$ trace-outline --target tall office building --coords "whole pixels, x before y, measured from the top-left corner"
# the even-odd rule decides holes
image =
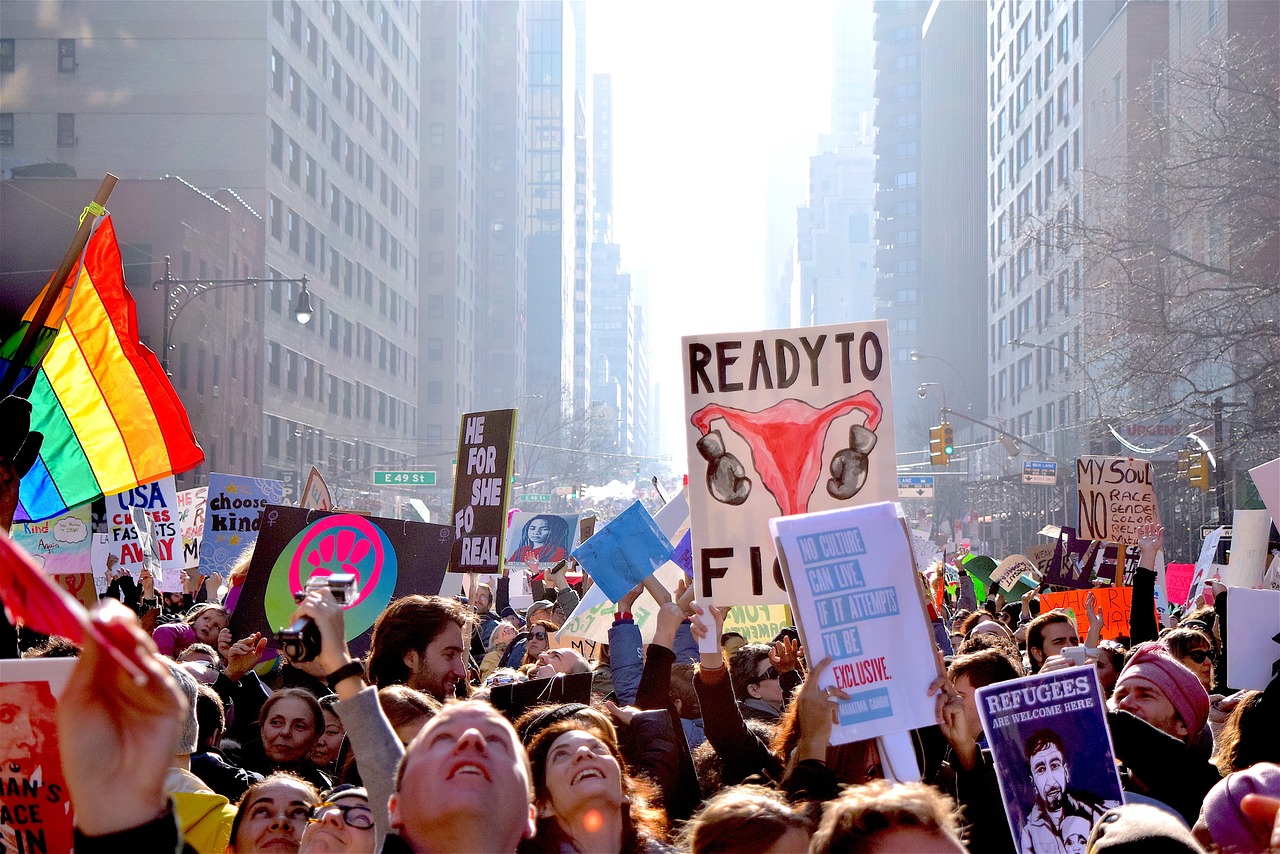
[[[422,5],[423,49],[422,79],[423,181],[419,193],[426,226],[421,230],[422,284],[424,314],[419,342],[422,453],[444,463],[455,453],[460,415],[478,409],[519,407],[524,396],[525,296],[524,257],[527,223],[525,140],[526,105],[524,5],[460,2]],[[438,480],[436,500],[446,506],[450,486]]]
[[[159,178],[172,173],[209,192],[228,187],[263,218],[265,257],[245,260],[240,276],[311,279],[312,319],[303,327],[293,319],[299,288],[265,282],[265,323],[247,334],[264,337],[265,384],[261,473],[297,481],[313,463],[327,470],[338,487],[350,487],[349,502],[380,512],[391,496],[372,494],[370,470],[412,463],[417,419],[418,38],[420,5],[389,2],[209,2],[161,3],[114,0],[72,5],[6,0],[0,6],[8,71],[0,70],[0,88],[12,144],[0,147],[4,169],[52,160],[85,177],[112,172],[124,178]]]

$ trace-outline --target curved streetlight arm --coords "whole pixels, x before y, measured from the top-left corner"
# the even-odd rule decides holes
[[[940,410],[944,416],[953,415],[961,419],[988,429],[996,433],[1047,457],[1056,458],[1054,454],[1024,439],[1001,428],[958,411],[944,407]]]

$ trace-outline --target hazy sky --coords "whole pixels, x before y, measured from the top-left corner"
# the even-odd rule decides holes
[[[650,327],[653,377],[661,385],[662,430],[675,472],[684,471],[679,339],[681,335],[764,327],[763,289],[774,276],[765,266],[767,201],[771,184],[795,187],[788,220],[794,229],[794,207],[805,200],[809,158],[830,122],[832,2],[676,2],[672,0],[592,0],[587,4],[589,72],[609,73],[613,76],[615,169],[614,230],[625,267],[648,284],[653,312]],[[789,243],[790,233],[777,236]]]

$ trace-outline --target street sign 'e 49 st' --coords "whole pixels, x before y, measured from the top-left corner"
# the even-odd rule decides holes
[[[373,471],[374,485],[423,486],[436,486],[436,472],[432,471]]]

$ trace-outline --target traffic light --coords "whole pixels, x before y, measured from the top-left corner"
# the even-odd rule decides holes
[[[1206,453],[1197,452],[1191,454],[1187,475],[1189,484],[1207,493],[1212,490],[1211,477],[1211,467]]]
[[[1191,451],[1187,450],[1181,450],[1177,452],[1177,480],[1187,482],[1189,478],[1188,474],[1191,461]]]
[[[949,458],[955,453],[954,434],[952,426],[947,422],[943,422],[942,426],[944,443],[943,448],[943,453]]]
[[[944,424],[930,428],[929,451],[931,464],[937,466],[949,466],[948,436],[950,432],[950,425]]]

